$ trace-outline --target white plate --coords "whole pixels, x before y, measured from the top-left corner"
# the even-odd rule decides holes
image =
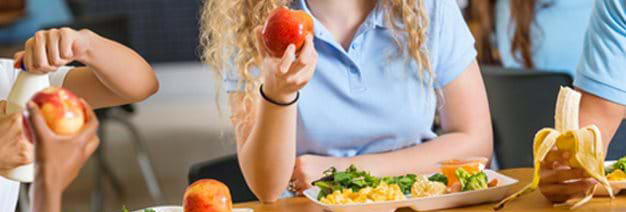
[[[183,208],[180,206],[159,206],[157,207],[153,207],[145,208],[148,209],[152,209],[156,212],[183,212]],[[248,208],[234,208],[232,212],[253,212],[253,210]],[[143,210],[138,210],[134,212],[143,212],[145,209],[142,209]]]
[[[620,192],[622,190],[626,188],[626,181],[609,181],[610,184],[613,190],[613,193],[616,194]],[[594,195],[599,196],[607,196],[609,195],[607,190],[602,186],[598,186],[598,187]],[[605,161],[604,165],[607,167],[612,165],[617,161]]]
[[[335,212],[359,212],[363,211],[374,212],[392,212],[399,208],[408,207],[416,211],[426,211],[450,208],[477,204],[489,202],[494,202],[503,199],[508,193],[510,187],[519,181],[498,173],[492,170],[484,170],[490,180],[495,178],[499,180],[497,186],[481,190],[453,193],[430,197],[418,198],[411,198],[404,200],[382,202],[338,205],[329,205],[321,203],[317,199],[319,188],[315,187],[304,191],[305,196],[315,203],[320,205],[328,210]]]

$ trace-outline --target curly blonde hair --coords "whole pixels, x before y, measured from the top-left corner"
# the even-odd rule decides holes
[[[226,70],[236,70],[240,79],[237,87],[243,87],[248,97],[260,82],[251,72],[257,61],[259,55],[255,46],[256,39],[255,28],[263,25],[265,20],[274,9],[291,4],[293,0],[206,0],[201,15],[200,41],[202,49],[202,59],[216,75],[217,79],[227,76]],[[424,80],[424,69],[428,74],[429,87],[434,80],[435,74],[431,69],[426,44],[426,30],[428,26],[428,18],[424,6],[423,0],[381,0],[385,11],[385,20],[394,32],[395,43],[400,54],[408,53],[410,57],[418,66],[418,76]],[[406,39],[409,45],[403,45],[402,39]]]

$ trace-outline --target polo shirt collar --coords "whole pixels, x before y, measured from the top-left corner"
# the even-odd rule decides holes
[[[364,23],[371,27],[387,28],[388,24],[385,21],[385,13],[384,8],[382,4],[382,1],[378,0],[376,6],[373,10],[371,14],[369,14]],[[294,8],[303,10],[313,17],[314,21],[314,25],[316,33],[316,35],[319,35],[318,29],[321,29],[322,24],[314,17],[312,13],[308,7],[306,0],[296,0]]]

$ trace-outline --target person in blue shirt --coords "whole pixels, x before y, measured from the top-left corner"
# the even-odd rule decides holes
[[[626,0],[596,0],[594,9],[585,38],[583,54],[577,69],[574,85],[582,94],[580,109],[580,126],[585,126],[593,124],[599,127],[604,142],[605,152],[608,148],[611,140],[619,125],[626,116]],[[554,151],[546,158],[554,158],[554,160],[547,160],[541,171],[542,178],[541,191],[549,199],[555,202],[561,202],[576,197],[583,196],[585,191],[596,183],[591,179],[587,179],[584,171],[569,167],[568,156]]]
[[[27,15],[22,19],[8,26],[0,27],[0,44],[9,44],[22,43],[32,36],[35,32],[43,28],[54,26],[59,26],[67,24],[71,22],[73,18],[67,5],[65,0],[26,0],[27,10]]]
[[[582,52],[585,33],[595,0],[496,0],[495,11],[495,41],[502,64],[506,68],[529,69],[566,73],[573,77]]]
[[[356,0],[334,1],[330,0],[252,1],[234,0],[230,1],[206,1],[202,18],[201,40],[204,48],[204,59],[225,83],[236,136],[238,158],[245,178],[251,189],[262,202],[272,202],[283,196],[301,192],[322,176],[322,172],[332,166],[342,170],[352,164],[377,176],[391,176],[435,171],[439,161],[474,156],[492,158],[492,139],[491,122],[485,90],[475,57],[474,40],[465,23],[455,0],[405,0],[401,1],[375,0]],[[282,5],[303,10],[314,18],[314,33],[308,36],[303,47],[298,53],[292,44],[280,58],[269,56],[259,38],[262,24],[272,11]],[[432,129],[435,112],[439,112],[443,133],[437,136]],[[287,187],[290,193],[282,193]]]

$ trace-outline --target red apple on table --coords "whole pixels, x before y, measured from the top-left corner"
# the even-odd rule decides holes
[[[49,87],[34,95],[32,100],[39,108],[50,129],[60,135],[71,135],[77,133],[83,126],[85,122],[85,109],[79,98],[68,90],[63,88],[53,87]]]
[[[183,206],[184,212],[232,212],[232,202],[229,189],[226,185],[219,181],[211,179],[203,179],[195,182],[186,188],[183,199]]]
[[[303,46],[306,35],[313,32],[313,21],[312,17],[302,10],[291,10],[285,7],[281,7],[272,12],[265,24],[262,31],[263,39],[264,44],[270,54],[275,57],[282,57],[285,51],[290,44],[295,44],[296,50],[297,51]]]

